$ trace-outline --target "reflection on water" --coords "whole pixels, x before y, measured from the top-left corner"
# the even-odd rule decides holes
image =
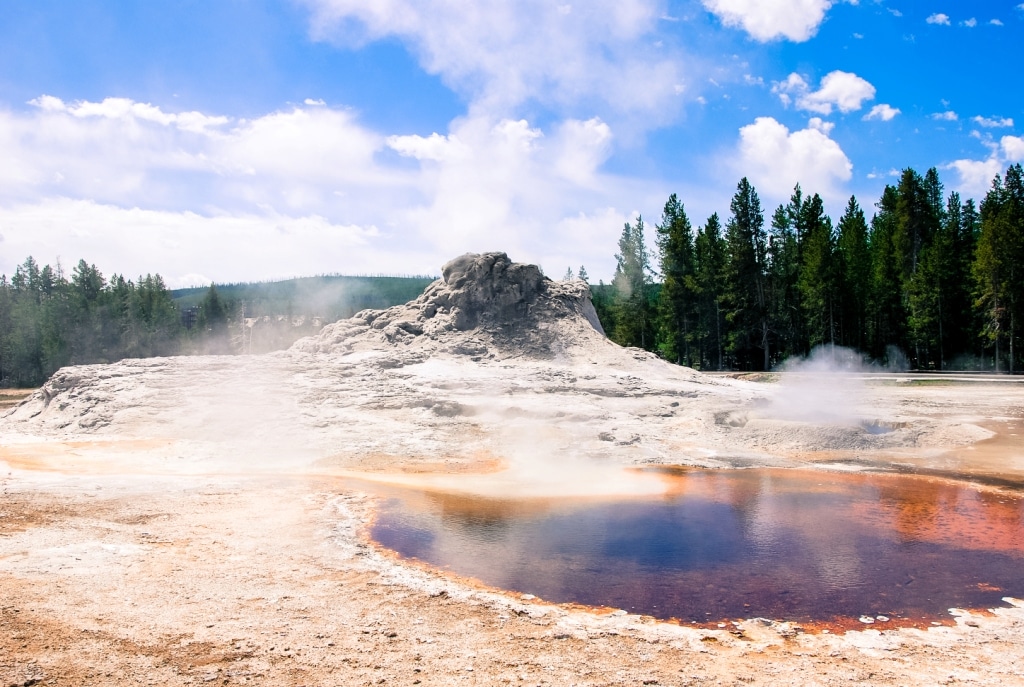
[[[700,622],[729,618],[758,617],[828,623],[868,614],[904,620],[936,617],[951,607],[981,608],[1000,605],[1002,596],[1024,596],[1024,502],[1019,496],[977,490],[967,485],[908,476],[852,474],[775,470],[673,471],[662,476],[670,485],[665,497],[608,501],[503,500],[391,489],[370,534],[377,542],[402,554],[499,588],[531,593],[549,601],[615,607],[658,617]]]

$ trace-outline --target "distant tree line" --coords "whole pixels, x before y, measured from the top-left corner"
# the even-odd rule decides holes
[[[700,369],[767,370],[790,356],[807,355],[814,346],[832,344],[850,347],[883,364],[906,364],[918,370],[983,369],[1014,372],[1021,369],[1021,331],[1024,326],[1024,173],[1019,163],[995,178],[980,207],[954,193],[945,196],[936,168],[922,175],[910,168],[903,171],[897,184],[886,186],[870,220],[853,196],[836,224],[831,221],[818,194],[806,196],[798,184],[788,203],[778,206],[767,221],[756,191],[745,177],[739,182],[724,225],[716,212],[695,230],[676,194],[671,195],[655,228],[656,250],[646,246],[643,218],[626,224],[620,236],[613,284],[592,286],[595,306],[609,336],[618,343],[654,351],[670,361]]]
[[[55,371],[65,365],[115,361],[123,358],[171,355],[199,350],[227,326],[228,311],[212,286],[202,307],[196,309],[195,330],[190,333],[161,276],[148,274],[133,281],[117,274],[106,279],[96,267],[82,260],[71,270],[70,279],[61,266],[41,266],[30,256],[16,268],[12,277],[0,276],[0,384],[7,386],[31,386],[39,384]]]
[[[26,387],[39,385],[59,368],[68,365],[112,362],[125,358],[204,353],[219,354],[268,351],[287,347],[299,337],[315,333],[319,327],[368,307],[386,307],[411,300],[432,280],[428,277],[319,277],[258,284],[236,284],[170,292],[160,275],[145,275],[133,280],[114,273],[108,280],[95,266],[81,259],[68,276],[60,264],[41,266],[30,256],[9,277],[0,274],[0,387]]]

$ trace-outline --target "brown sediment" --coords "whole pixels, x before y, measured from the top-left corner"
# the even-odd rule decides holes
[[[867,627],[851,619],[832,625],[833,639],[818,625],[802,622],[764,627],[757,621],[728,618],[718,622],[672,624],[634,615],[611,617],[613,609],[519,599],[516,593],[496,592],[445,572],[383,552],[377,561],[339,556],[333,539],[324,539],[338,518],[334,500],[354,504],[350,514],[367,523],[373,510],[344,481],[327,477],[291,478],[277,477],[227,482],[212,478],[186,482],[164,478],[144,493],[117,491],[113,483],[92,494],[17,485],[0,500],[6,514],[24,513],[24,522],[0,539],[0,678],[16,684],[97,685],[154,681],[160,684],[340,684],[393,683],[450,684],[470,675],[476,684],[525,683],[673,684],[694,674],[713,683],[792,684],[801,674],[840,679],[855,674],[882,685],[929,684],[969,663],[993,679],[1012,684],[1022,618],[998,612],[975,627],[951,626],[949,618],[938,619],[953,636],[929,634],[903,635],[891,625]],[[841,629],[881,629],[899,645],[879,656],[843,639]],[[450,585],[448,592],[391,577],[410,568]],[[96,553],[132,543],[136,552],[99,560]],[[661,629],[676,626],[682,634],[664,635]],[[975,642],[985,646],[985,654],[972,653]],[[86,568],[58,570],[56,564]],[[921,629],[936,627],[921,619]]]
[[[16,470],[53,472],[67,474],[114,474],[126,471],[146,473],[147,467],[133,464],[132,457],[140,452],[167,448],[173,445],[174,441],[157,439],[112,439],[114,440],[24,442],[0,444],[0,460]]]
[[[438,474],[455,475],[486,475],[501,471],[507,467],[507,461],[487,451],[476,451],[469,454],[454,454],[439,461],[436,456],[421,456],[399,455],[388,453],[374,453],[354,455],[350,453],[339,453],[313,462],[313,469],[321,474],[334,475],[350,475],[361,474],[372,475],[378,478],[390,475],[434,475]]]

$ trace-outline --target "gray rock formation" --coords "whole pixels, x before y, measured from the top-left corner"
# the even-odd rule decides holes
[[[365,310],[348,319],[326,327],[317,335],[297,342],[291,350],[308,353],[340,353],[377,348],[384,344],[407,346],[412,348],[501,359],[511,357],[549,358],[581,347],[607,344],[604,334],[590,298],[589,287],[583,281],[556,282],[544,276],[537,266],[512,262],[504,252],[465,254],[450,261],[442,267],[442,278],[429,285],[420,297],[406,304],[383,310]]]

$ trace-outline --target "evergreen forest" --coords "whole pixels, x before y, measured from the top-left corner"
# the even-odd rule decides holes
[[[260,353],[285,348],[299,338],[316,333],[323,325],[349,316],[364,308],[384,308],[414,299],[432,281],[433,277],[350,277],[333,275],[264,283],[213,285],[196,289],[169,290],[160,275],[147,275],[131,280],[116,274],[106,278],[95,266],[81,259],[68,276],[60,264],[40,266],[31,256],[16,268],[12,277],[0,276],[0,387],[36,387],[59,368],[68,365],[115,362],[119,359],[188,354]]]
[[[856,198],[851,196],[839,221],[832,222],[818,193],[809,196],[797,185],[789,201],[766,215],[755,189],[745,177],[739,183],[725,219],[715,213],[695,229],[676,194],[669,196],[654,232],[656,246],[648,248],[643,217],[625,225],[619,240],[613,284],[592,286],[595,306],[609,336],[618,343],[650,350],[673,362],[704,370],[769,370],[791,356],[804,356],[822,344],[848,347],[879,364],[901,369],[1019,371],[1022,363],[1021,330],[1024,323],[1024,177],[1020,163],[995,178],[980,205],[953,192],[946,195],[935,167],[923,174],[905,168],[896,185],[887,185],[869,217]]]
[[[798,184],[789,200],[766,217],[756,190],[745,177],[739,182],[725,218],[716,213],[695,228],[675,193],[667,199],[650,248],[643,217],[625,225],[619,238],[614,280],[591,286],[594,303],[607,334],[619,344],[651,350],[669,361],[703,370],[769,370],[791,356],[806,356],[815,346],[834,345],[852,348],[870,360],[899,369],[1020,371],[1022,365],[1021,330],[1024,325],[1024,172],[1018,163],[995,178],[980,205],[953,192],[946,195],[937,170],[903,170],[896,185],[887,185],[869,217],[855,197],[850,198],[841,217],[833,223],[819,194],[806,195]],[[366,308],[383,308],[413,300],[432,277],[320,277],[256,284],[233,284],[170,291],[159,275],[104,277],[96,267],[81,259],[68,276],[60,264],[40,266],[31,256],[9,277],[0,275],[0,387],[37,386],[63,365],[113,362],[123,358],[206,353],[254,353],[280,349],[326,324]]]

